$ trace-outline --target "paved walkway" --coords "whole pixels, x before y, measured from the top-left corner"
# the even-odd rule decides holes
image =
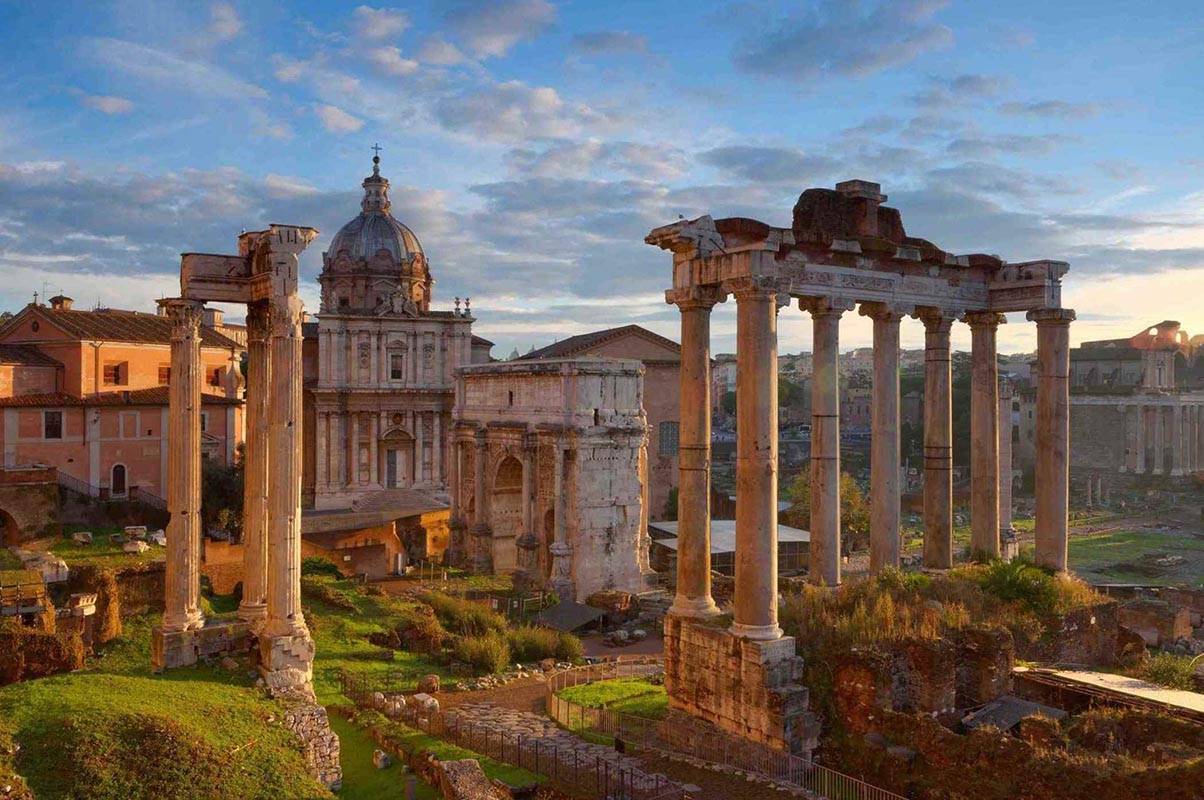
[[[1105,693],[1164,706],[1173,713],[1174,709],[1180,709],[1194,716],[1204,716],[1204,694],[1167,688],[1132,677],[1110,673],[1076,670],[1030,669],[1018,666],[1014,671],[1020,674],[1028,673],[1036,677],[1046,675],[1091,689],[1101,690]]]

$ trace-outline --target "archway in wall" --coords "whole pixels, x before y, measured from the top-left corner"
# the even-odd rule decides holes
[[[0,545],[5,547],[18,546],[20,539],[20,530],[14,518],[4,510],[0,508]]]
[[[506,573],[514,571],[517,566],[517,555],[516,538],[521,534],[522,512],[522,463],[512,456],[506,456],[498,466],[491,492],[490,521],[493,533],[493,563],[495,572]]]
[[[385,434],[378,443],[379,460],[378,473],[383,488],[402,488],[412,485],[414,478],[414,439],[403,429],[393,429]]]
[[[110,495],[117,497],[124,497],[127,493],[127,471],[125,465],[119,463],[113,465],[111,470]]]

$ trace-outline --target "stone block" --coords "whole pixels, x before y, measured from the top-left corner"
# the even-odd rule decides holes
[[[124,553],[139,554],[146,552],[150,548],[145,541],[135,539],[127,541],[121,546]]]
[[[419,693],[428,694],[438,693],[440,690],[440,679],[438,675],[434,674],[427,674],[420,679],[418,683],[417,689]]]
[[[93,536],[91,532],[87,531],[81,531],[71,534],[72,541],[79,544],[89,545],[93,543]]]
[[[372,760],[373,766],[379,770],[387,768],[392,765],[393,761],[391,756],[383,750],[377,749],[373,752]]]

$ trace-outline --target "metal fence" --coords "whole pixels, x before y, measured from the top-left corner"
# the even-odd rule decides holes
[[[553,786],[573,795],[602,800],[692,800],[681,787],[664,777],[618,766],[611,761],[574,748],[560,747],[535,737],[502,731],[494,727],[471,720],[464,714],[439,711],[426,712],[411,704],[402,707],[396,719],[405,724],[499,761],[518,766],[547,779]],[[382,690],[377,675],[369,679],[343,674],[341,678],[343,693],[359,706],[369,706],[372,693]]]
[[[663,663],[656,657],[634,657],[558,671],[547,676],[546,711],[557,723],[570,730],[602,734],[642,748],[689,757],[755,774],[789,786],[799,787],[829,800],[906,800],[902,796],[819,764],[810,759],[788,753],[718,731],[709,724],[695,736],[683,736],[684,731],[676,730],[667,738],[659,721],[607,709],[589,708],[558,697],[558,692],[569,687],[604,680],[637,677],[650,677],[663,674]],[[682,748],[681,741],[689,741],[688,749]],[[679,717],[673,725],[681,725]]]

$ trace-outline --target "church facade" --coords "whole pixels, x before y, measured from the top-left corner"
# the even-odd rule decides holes
[[[473,318],[467,300],[446,311],[431,308],[434,281],[427,258],[415,234],[390,214],[389,181],[380,174],[378,157],[363,184],[362,212],[336,233],[322,259],[321,302],[316,324],[306,325],[307,460],[306,491],[315,512],[336,509],[404,512],[408,506],[430,509],[432,502],[446,504],[455,369],[488,358],[489,343],[471,334]]]

